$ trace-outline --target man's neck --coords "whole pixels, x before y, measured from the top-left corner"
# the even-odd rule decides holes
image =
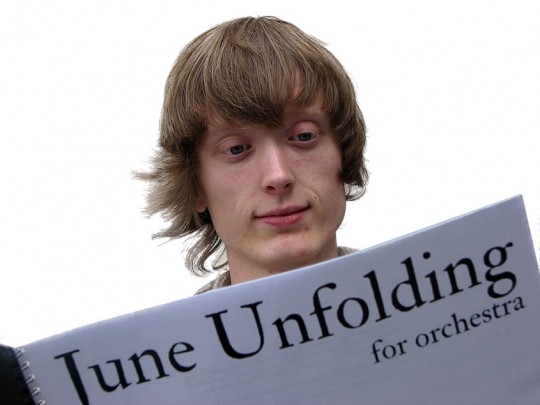
[[[231,284],[236,284],[285,272],[335,258],[338,256],[338,252],[337,245],[326,251],[309,258],[302,257],[297,260],[290,260],[286,263],[274,263],[271,265],[261,265],[258,263],[248,262],[241,260],[235,260],[234,256],[229,258],[229,264]]]

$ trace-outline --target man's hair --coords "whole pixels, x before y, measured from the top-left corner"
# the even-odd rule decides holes
[[[216,232],[208,211],[200,213],[195,210],[195,201],[199,190],[197,176],[197,150],[209,121],[216,119],[233,124],[280,127],[285,109],[290,106],[310,106],[318,102],[327,114],[341,150],[342,160],[340,177],[344,184],[347,201],[358,199],[364,192],[368,177],[364,159],[364,150],[366,141],[364,120],[357,103],[353,84],[340,62],[326,49],[322,42],[308,35],[292,24],[274,17],[245,17],[222,23],[198,36],[183,49],[176,60],[166,82],[160,129],[159,145],[152,160],[150,172],[138,173],[137,177],[150,183],[147,199],[146,213],[150,215],[160,213],[171,225],[153,237],[179,238],[190,235],[194,236],[195,242],[187,254],[185,266],[195,274],[202,275],[211,271],[205,262],[222,248],[222,242]],[[224,267],[227,263],[222,252],[212,264],[213,269]]]

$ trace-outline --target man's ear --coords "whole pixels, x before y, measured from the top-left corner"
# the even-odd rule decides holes
[[[195,199],[194,206],[195,210],[200,213],[203,213],[207,208],[206,199],[204,195],[199,191]]]

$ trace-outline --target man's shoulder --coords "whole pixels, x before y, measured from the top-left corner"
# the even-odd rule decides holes
[[[219,274],[216,278],[205,284],[200,288],[196,291],[194,295],[198,295],[212,290],[228,286],[232,285],[231,284],[230,274],[228,270]]]
[[[351,248],[338,246],[338,256],[344,256],[358,251],[358,249]]]

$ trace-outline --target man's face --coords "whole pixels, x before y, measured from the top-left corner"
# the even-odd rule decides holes
[[[337,256],[336,232],[344,217],[346,203],[343,183],[339,178],[341,166],[341,153],[337,144],[327,116],[318,108],[313,106],[286,110],[282,127],[275,128],[257,127],[236,127],[225,125],[209,125],[203,137],[198,156],[199,160],[198,174],[200,193],[195,207],[200,213],[208,208],[217,233],[224,243],[228,258],[233,283],[314,263]]]

